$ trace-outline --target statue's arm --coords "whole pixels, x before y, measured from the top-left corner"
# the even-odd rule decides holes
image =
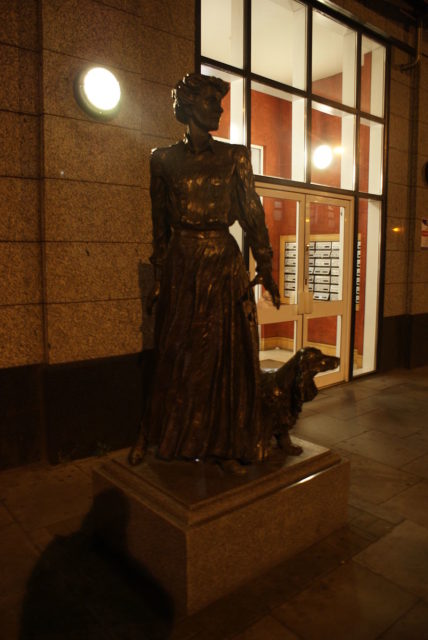
[[[154,269],[154,284],[147,301],[147,311],[150,313],[159,296],[162,269],[171,233],[167,207],[167,186],[164,175],[162,158],[160,150],[155,149],[152,154],[150,164],[150,190],[152,210],[153,244],[153,252],[150,260]]]
[[[280,299],[278,288],[272,276],[272,250],[266,225],[264,211],[258,195],[256,191],[249,153],[246,147],[237,146],[236,163],[238,206],[237,214],[239,223],[245,231],[257,265],[257,272],[256,283],[261,283],[270,294],[274,305],[279,309]]]

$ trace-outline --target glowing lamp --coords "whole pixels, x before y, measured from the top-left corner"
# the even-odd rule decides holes
[[[119,82],[113,73],[109,70],[103,67],[90,67],[82,70],[78,75],[75,82],[75,94],[80,107],[90,115],[97,118],[108,119],[114,117],[119,110],[121,98],[121,91]]]
[[[321,169],[325,169],[331,164],[333,157],[333,153],[331,147],[327,145],[320,145],[314,150],[313,157],[313,162],[316,168]]]

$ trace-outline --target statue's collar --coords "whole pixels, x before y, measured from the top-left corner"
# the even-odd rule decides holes
[[[185,145],[186,149],[193,153],[199,153],[210,150],[208,151],[214,152],[214,141],[211,135],[208,136],[203,146],[199,149],[195,149],[190,134],[186,133],[183,138],[183,142]]]

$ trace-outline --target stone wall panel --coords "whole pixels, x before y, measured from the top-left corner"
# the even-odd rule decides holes
[[[106,124],[100,124],[93,122],[86,122],[46,115],[44,124],[45,148],[45,175],[49,178],[61,178],[73,180],[141,186],[143,182],[143,174],[144,158],[142,152],[142,144],[140,132],[133,130],[126,130]]]
[[[407,273],[408,253],[405,251],[387,251],[386,254],[385,282],[389,284],[396,284],[398,283],[403,284],[407,282]]]
[[[168,86],[173,86],[187,73],[193,71],[194,61],[193,43],[183,38],[179,38],[163,31],[158,31],[147,27],[143,27],[141,35],[141,46],[144,53],[141,60],[141,72],[143,79],[158,82],[162,77],[162,82]]]
[[[108,357],[139,352],[143,347],[144,343],[142,325],[142,305],[140,300],[117,300],[97,302],[58,304],[50,304],[47,308],[49,356],[49,363],[69,362],[88,359]]]
[[[406,118],[391,114],[390,118],[389,141],[390,148],[396,149],[408,153],[409,149],[410,121]]]
[[[0,201],[1,205],[0,226],[0,241],[6,242],[11,241],[36,241],[40,240],[40,221],[39,217],[40,211],[39,184],[37,180],[33,179],[7,178],[0,178]]]
[[[405,284],[397,284],[386,284],[384,292],[384,317],[400,316],[406,314],[407,304],[407,288]]]
[[[38,6],[39,0],[0,0],[0,41],[4,43],[8,43],[25,48],[37,50],[39,45],[38,22]]]
[[[43,344],[43,317],[41,305],[13,305],[9,306],[0,306],[0,366],[3,368],[36,364],[42,362],[44,357]]]
[[[410,86],[394,80],[391,82],[390,101],[390,108],[391,114],[399,115],[401,117],[410,118],[410,101],[411,97]]]
[[[139,281],[139,265],[144,263],[148,264],[151,248],[150,244],[100,243],[50,243],[46,244],[46,267],[47,287],[46,298],[49,303],[55,303],[108,300],[118,299],[140,298],[142,293]]]
[[[408,207],[409,203],[408,199],[409,195],[409,190],[408,186],[396,184],[389,182],[387,188],[387,212],[388,218],[392,217],[399,218],[408,218]]]
[[[0,112],[0,176],[23,177],[39,177],[40,156],[39,123],[38,117],[10,112]]]
[[[43,33],[45,49],[78,57],[89,62],[109,65],[131,71],[140,72],[141,50],[141,36],[142,22],[140,18],[104,5],[93,0],[44,0],[43,7]]]
[[[412,301],[410,313],[413,314],[428,314],[428,282],[415,282],[413,286],[412,295]]]
[[[41,247],[39,243],[27,242],[14,242],[12,243],[4,243],[0,253],[0,305],[12,305],[30,303],[42,303],[42,297]]]
[[[51,179],[46,181],[45,190],[45,236],[47,241],[72,241],[76,242],[89,241],[114,242],[151,242],[151,207],[148,189],[137,187]]]
[[[38,77],[39,55],[38,53],[13,46],[0,44],[0,66],[2,70],[2,80],[0,84],[0,109],[21,112],[37,114],[39,110],[39,96]]]

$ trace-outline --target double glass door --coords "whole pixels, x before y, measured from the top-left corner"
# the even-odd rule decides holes
[[[280,310],[273,307],[269,295],[259,284],[255,292],[257,304],[260,338],[260,357],[262,369],[278,368],[302,347],[316,347],[326,354],[340,357],[340,365],[337,369],[317,375],[317,386],[322,387],[348,379],[349,358],[352,258],[353,199],[322,193],[296,191],[275,186],[258,185],[257,190],[262,200],[273,251],[273,274],[278,284],[281,298]],[[251,257],[250,269],[254,272],[255,265]]]

